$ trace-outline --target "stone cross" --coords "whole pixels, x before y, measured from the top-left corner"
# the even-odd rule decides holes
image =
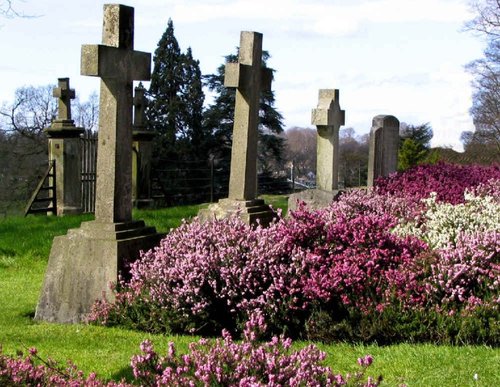
[[[75,93],[74,89],[70,89],[70,82],[69,78],[58,78],[58,87],[53,89],[53,96],[58,99],[58,117],[52,121],[51,126],[45,129],[48,139],[48,152],[49,160],[55,161],[55,175],[50,178],[50,184],[55,186],[56,191],[57,213],[58,216],[81,213],[81,167],[82,163],[81,156],[81,144],[80,137],[85,129],[75,126],[71,116],[71,99],[75,99]]]
[[[332,191],[338,189],[339,146],[339,127],[345,124],[345,111],[340,109],[339,100],[339,89],[319,89],[319,96],[318,107],[312,110],[312,124],[317,126],[317,167],[316,178],[317,188],[326,191]]]
[[[260,92],[271,90],[272,70],[262,67],[262,33],[243,31],[240,36],[239,59],[237,63],[226,63],[224,86],[236,88],[236,94],[233,133],[229,190],[229,199],[242,200],[254,200],[257,194],[257,150]]]
[[[399,128],[400,124],[398,119],[391,115],[378,115],[373,118],[371,132],[370,130],[368,169],[367,183],[368,187],[372,187],[375,181],[378,177],[385,176],[397,171],[397,167],[399,144]]]
[[[134,8],[116,4],[105,4],[102,45],[83,45],[81,57],[81,75],[101,77],[100,100],[99,133],[96,192],[96,203],[95,218],[97,222],[111,223],[132,221],[131,175],[132,161],[132,128],[133,80],[150,80],[151,54],[133,50],[134,20]]]
[[[71,99],[75,99],[75,90],[69,88],[69,78],[58,78],[58,87],[53,89],[53,97],[58,98],[58,115],[57,120],[62,121],[71,120]]]
[[[133,126],[134,130],[139,130],[144,129],[146,125],[145,116],[145,112],[147,101],[145,94],[146,89],[142,85],[138,85],[140,86],[135,87],[135,91],[133,99],[134,111],[134,122]]]

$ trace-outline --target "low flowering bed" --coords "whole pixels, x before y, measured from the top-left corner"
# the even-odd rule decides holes
[[[213,340],[202,339],[198,342],[190,345],[189,353],[182,355],[177,354],[173,343],[170,343],[168,353],[162,357],[155,352],[153,343],[146,339],[140,344],[141,354],[133,356],[130,363],[133,371],[133,380],[116,382],[112,381],[108,382],[100,380],[93,374],[87,377],[72,364],[64,368],[51,361],[44,361],[38,357],[35,349],[30,349],[26,358],[21,354],[14,358],[0,354],[0,384],[4,386],[25,385],[50,386],[64,386],[125,387],[137,385],[146,386],[239,386],[243,387],[274,386],[356,386],[377,387],[382,379],[365,376],[366,371],[373,361],[372,355],[367,355],[358,359],[359,371],[348,375],[334,374],[330,368],[322,365],[326,354],[318,350],[313,344],[298,351],[291,350],[292,340],[274,336],[268,343],[262,343],[257,340],[266,328],[262,315],[255,313],[248,321],[245,328],[242,342],[236,343],[227,331],[223,331],[221,339]]]
[[[322,340],[376,341],[382,343],[411,340],[450,343],[475,343],[500,344],[500,325],[498,321],[500,264],[500,171],[498,167],[437,165],[423,166],[379,180],[376,189],[369,191],[358,190],[344,194],[327,208],[313,211],[302,205],[287,218],[281,219],[267,228],[251,228],[235,217],[201,224],[196,219],[172,231],[156,249],[148,252],[130,267],[131,280],[115,284],[116,301],[112,303],[102,300],[97,302],[89,319],[95,323],[110,325],[118,324],[156,332],[183,332],[214,335],[224,328],[232,334],[241,335],[247,320],[256,312],[262,313],[271,334],[285,333],[290,336]]]

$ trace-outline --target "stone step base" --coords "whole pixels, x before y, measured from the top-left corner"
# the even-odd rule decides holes
[[[215,219],[221,219],[236,215],[242,219],[246,224],[255,225],[259,224],[265,227],[269,225],[278,216],[274,210],[261,199],[247,200],[222,199],[217,203],[211,204],[207,209],[203,209],[197,214],[202,222],[209,221]]]
[[[148,250],[159,244],[163,235],[157,233],[154,227],[146,227],[142,221],[137,221],[122,223],[101,223],[92,221],[82,223],[81,228],[69,230],[66,235],[54,238],[42,289],[36,310],[34,319],[62,323],[74,323],[83,321],[96,300],[104,298],[112,300],[114,296],[110,288],[110,283],[117,281],[119,274],[128,276],[128,265],[140,257],[140,252]]]

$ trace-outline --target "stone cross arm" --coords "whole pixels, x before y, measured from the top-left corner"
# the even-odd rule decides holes
[[[254,82],[254,68],[250,65],[239,63],[226,63],[225,68],[224,86],[245,89],[251,87]],[[270,92],[272,83],[273,73],[271,69],[265,67],[261,67],[258,74],[260,81],[260,92]]]
[[[99,45],[82,45],[81,54],[81,74],[89,76],[97,76],[103,79],[113,79],[125,81],[142,80],[149,80],[151,71],[151,54],[144,52],[131,50],[98,44]]]
[[[318,126],[330,126],[339,128],[340,126],[345,125],[345,111],[340,109],[339,100],[339,89],[321,89],[319,92],[318,108],[312,110],[312,117],[311,124]]]

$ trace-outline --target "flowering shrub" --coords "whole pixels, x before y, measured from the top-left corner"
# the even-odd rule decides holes
[[[316,228],[318,223],[323,225],[322,232],[318,238],[309,240],[309,245],[296,250],[294,259],[302,263],[303,271],[302,284],[304,293],[310,302],[319,301],[332,307],[351,306],[366,312],[382,309],[396,298],[402,300],[414,295],[418,287],[415,276],[408,273],[407,268],[413,261],[416,255],[425,250],[427,245],[412,237],[401,238],[390,231],[397,223],[396,218],[388,214],[379,214],[374,212],[350,213],[338,212],[335,204],[329,208],[316,212],[316,216],[320,216],[323,220],[312,224],[302,225],[304,229]],[[284,228],[298,229],[295,222],[313,218],[306,209],[300,208],[288,221],[283,223]]]
[[[443,248],[450,244],[456,244],[458,235],[463,234],[470,235],[495,230],[500,230],[500,196],[477,196],[474,194],[466,191],[464,195],[464,203],[453,205],[449,203],[438,203],[434,193],[427,199],[421,201],[426,205],[426,209],[417,221],[408,221],[397,226],[395,232],[400,235],[412,235],[422,239],[426,242],[433,248]],[[479,190],[484,189],[479,186]]]
[[[463,304],[470,309],[489,301],[500,306],[500,296],[498,292],[500,288],[500,232],[493,230],[474,234],[458,233],[455,244],[450,244],[437,251],[438,257],[431,266],[431,273],[426,279],[426,291],[435,304],[453,310],[460,309]]]
[[[291,351],[292,340],[282,337],[274,337],[267,343],[258,343],[258,337],[267,329],[261,314],[255,313],[246,324],[243,342],[235,343],[228,331],[223,331],[222,339],[210,341],[202,338],[198,343],[190,343],[189,354],[181,355],[176,354],[174,343],[169,343],[168,355],[161,357],[154,351],[153,345],[148,339],[140,344],[141,354],[132,357],[131,364],[134,378],[132,384],[101,381],[93,374],[86,378],[72,363],[67,369],[62,369],[53,361],[44,362],[37,356],[36,349],[30,349],[28,357],[18,355],[15,359],[0,353],[0,384],[4,386],[25,385],[82,387],[86,386],[101,387],[128,387],[133,385],[156,386],[212,386],[216,385],[233,386],[358,386],[377,387],[383,378],[364,377],[366,371],[373,361],[372,355],[367,355],[357,360],[361,370],[353,374],[334,375],[331,369],[321,364],[327,355],[319,350],[312,344],[298,351]],[[37,361],[45,364],[36,365]]]
[[[262,310],[272,331],[287,331],[293,335],[295,325],[300,329],[312,304],[319,300],[339,307],[344,304],[368,311],[382,308],[396,297],[403,298],[415,293],[418,284],[408,274],[407,267],[415,255],[426,248],[425,244],[412,237],[399,237],[389,231],[398,223],[396,217],[376,211],[360,213],[353,210],[346,216],[334,206],[323,210],[311,211],[302,206],[288,219],[282,220],[266,229],[249,227],[236,217],[202,224],[196,221],[184,224],[166,237],[158,248],[145,254],[141,259],[132,265],[130,283],[120,282],[114,305],[103,301],[96,304],[90,320],[108,324],[125,320],[148,321],[139,323],[139,327],[148,329],[150,322],[156,321],[156,330],[162,330],[189,331],[214,334],[219,329],[225,328],[235,332],[254,310]]]
[[[261,344],[257,341],[258,336],[266,329],[262,316],[255,313],[246,324],[243,342],[235,343],[228,331],[223,331],[222,338],[214,341],[203,339],[190,345],[190,353],[182,356],[177,355],[173,343],[169,343],[169,349],[166,357],[160,357],[154,350],[153,344],[147,340],[141,344],[142,354],[134,356],[131,362],[135,378],[143,385],[174,386],[202,385],[207,386],[219,385],[230,386],[341,386],[345,385],[358,386],[377,386],[381,380],[381,376],[376,380],[370,377],[363,383],[365,370],[372,364],[373,358],[367,355],[357,360],[361,370],[353,375],[334,375],[330,368],[320,365],[326,355],[312,344],[298,351],[291,351],[291,340],[283,337],[274,337],[269,342]]]
[[[0,351],[0,385],[5,386],[17,386],[21,385],[30,386],[42,386],[79,387],[90,386],[99,387],[103,386],[112,387],[125,387],[130,385],[123,382],[117,383],[112,381],[107,383],[97,379],[94,373],[85,378],[83,372],[78,370],[76,366],[70,363],[66,368],[60,367],[55,361],[43,361],[38,357],[36,348],[31,348],[28,355],[24,357],[21,352],[15,357],[11,357],[4,354]]]
[[[237,217],[222,221],[213,221],[203,224],[197,222],[185,223],[165,237],[158,248],[143,255],[142,259],[131,265],[131,282],[119,284],[114,305],[103,300],[95,305],[90,320],[109,324],[129,319],[149,319],[144,324],[146,329],[155,321],[157,330],[190,331],[205,334],[214,334],[224,328],[234,331],[256,308],[265,312],[269,323],[287,319],[302,307],[299,283],[300,274],[296,271],[301,267],[292,263],[287,242],[276,227],[252,229]]]
[[[345,193],[327,208],[313,211],[301,204],[288,218],[279,220],[268,228],[250,228],[236,217],[200,224],[196,219],[171,232],[155,250],[148,252],[130,268],[131,281],[120,281],[115,288],[116,299],[112,304],[103,299],[95,305],[90,321],[109,325],[120,324],[151,331],[192,332],[210,335],[227,328],[232,334],[241,332],[244,322],[256,311],[261,311],[272,333],[286,332],[291,337],[302,334],[314,313],[319,313],[336,326],[345,324],[363,329],[359,337],[381,338],[378,322],[402,316],[400,327],[406,324],[416,330],[430,315],[437,330],[443,326],[439,315],[424,313],[431,310],[439,314],[469,312],[478,306],[485,317],[498,305],[498,280],[499,250],[496,232],[500,229],[500,169],[496,167],[468,167],[439,164],[435,166],[422,166],[382,181],[376,190],[361,190]],[[441,183],[448,188],[431,193]],[[446,324],[455,327],[458,322],[449,320]],[[417,332],[416,337],[433,337]],[[477,323],[484,328],[484,319]],[[450,328],[451,332],[464,332]]]
[[[463,194],[465,190],[477,186],[482,183],[486,183],[491,179],[500,179],[500,165],[487,166],[473,165],[463,165],[440,163],[436,164],[422,164],[401,173],[395,173],[385,178],[378,178],[375,184],[377,192],[381,194],[388,194],[396,196],[411,196],[418,200],[429,197],[432,192],[436,193],[436,198],[438,202],[447,202],[453,204],[462,203],[464,200]]]

